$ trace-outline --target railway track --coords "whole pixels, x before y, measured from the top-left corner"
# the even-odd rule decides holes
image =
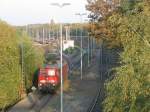
[[[103,83],[100,83],[100,88],[98,90],[97,94],[94,99],[93,101],[89,107],[87,111],[88,112],[94,112],[95,109],[97,104],[98,104],[98,101],[100,97],[102,92],[102,87],[101,89],[102,85],[101,84]],[[99,51],[99,69],[101,67],[102,63],[102,57],[103,53],[102,44]],[[100,75],[99,82],[102,82],[103,78],[102,75],[103,77],[102,73],[102,72],[103,71],[99,70]],[[99,112],[98,110],[97,112]]]
[[[94,112],[95,108],[98,103],[98,100],[101,94],[101,89],[99,89],[98,94],[97,94],[95,99],[94,100],[92,104],[88,109],[87,112]],[[98,111],[97,110],[97,112],[98,112]]]
[[[5,111],[8,112],[40,112],[42,108],[46,107],[45,106],[50,100],[53,96],[54,95],[48,94],[44,94],[37,91],[35,92],[37,93],[32,93],[34,94],[30,95],[27,97],[25,103],[24,101],[19,103],[19,104],[15,106],[9,110]],[[27,101],[29,102],[26,102]]]
[[[110,72],[111,68],[115,67],[116,65],[117,67],[118,62],[117,64],[118,60],[118,55],[115,55],[119,53],[117,51],[117,53],[114,51],[108,50],[103,48],[103,46],[101,46],[100,51],[100,61],[99,59],[100,65],[99,64],[100,72],[99,70],[100,74],[100,82],[99,89],[96,96],[95,97],[93,101],[89,107],[87,111],[88,112],[102,112],[102,103],[104,99],[104,83],[106,79],[110,77],[107,77],[109,72]]]
[[[40,100],[36,102],[32,108],[31,107],[30,112],[40,112],[42,108],[44,108],[46,105],[50,100],[53,96],[54,95],[46,94],[48,95],[43,96]]]

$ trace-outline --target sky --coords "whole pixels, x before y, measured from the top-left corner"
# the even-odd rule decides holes
[[[56,23],[60,22],[65,23],[69,23],[80,22],[80,17],[75,15],[75,13],[85,13],[85,11],[88,15],[88,13],[85,8],[85,6],[87,3],[87,1],[85,0],[0,0],[0,19],[12,25],[21,25],[32,24],[36,24],[41,23],[39,24],[45,23],[49,23],[52,18]],[[61,8],[54,6],[51,5],[51,3],[56,3],[56,2],[61,4],[64,3],[70,3],[71,5]],[[83,19],[84,21],[84,18],[87,18],[87,16],[84,16]]]

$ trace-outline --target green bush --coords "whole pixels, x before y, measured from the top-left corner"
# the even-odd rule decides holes
[[[44,52],[42,48],[41,49],[38,47],[33,46],[31,41],[27,36],[23,35],[22,34],[22,39],[20,40],[20,44],[22,44],[23,58],[23,73],[25,74],[23,74],[25,78],[25,85],[27,90],[29,90],[31,88],[33,79],[34,73],[38,68],[38,67],[42,65],[44,60]],[[21,42],[22,40],[23,42],[23,43]]]
[[[119,23],[117,35],[117,38],[121,40],[123,47],[123,51],[120,55],[121,59],[121,63],[122,65],[120,67],[116,68],[116,74],[113,80],[110,81],[106,83],[106,89],[107,91],[106,98],[104,101],[104,112],[149,112],[150,110],[150,68],[149,70],[150,64],[150,17],[149,19],[150,8],[148,2],[140,2],[142,3],[137,3],[133,8],[133,10],[128,10],[126,14],[124,11],[121,17],[120,15],[120,19],[115,20],[115,19],[117,15],[113,15],[111,16],[109,21],[111,25],[114,25],[114,22],[116,22],[115,25]]]
[[[75,47],[71,47],[67,48],[64,52],[66,54],[76,54],[80,49],[80,47],[76,46]]]
[[[19,100],[20,100],[22,93],[22,89],[29,90],[32,85],[33,77],[34,73],[39,66],[43,64],[44,57],[43,54],[43,50],[40,49],[33,46],[31,40],[26,36],[22,33],[15,30],[15,29],[4,22],[0,21],[0,75],[0,109],[4,108],[15,103]],[[23,87],[21,82],[22,80],[22,71],[21,73],[22,67],[22,50],[23,52],[23,65],[24,65],[23,69],[25,80],[25,88],[21,88]],[[20,46],[22,45],[23,47]]]
[[[74,48],[72,47],[67,48],[64,52],[66,54],[72,54],[74,50]]]
[[[18,46],[19,40],[15,30],[11,27],[5,23],[0,21],[0,108],[2,108],[17,101],[19,98],[19,89],[21,82],[21,74],[20,57],[19,48]]]

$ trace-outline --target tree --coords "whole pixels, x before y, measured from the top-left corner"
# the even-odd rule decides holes
[[[120,24],[117,31],[117,39],[120,39],[121,43],[123,46],[123,52],[119,55],[121,55],[121,60],[122,66],[116,68],[116,74],[113,80],[107,82],[106,84],[107,96],[105,100],[104,101],[104,111],[107,112],[148,112],[150,109],[150,103],[149,99],[150,89],[149,91],[150,85],[150,80],[149,73],[150,75],[150,70],[148,69],[150,65],[149,57],[150,53],[150,45],[149,47],[150,40],[149,33],[148,29],[150,29],[150,24],[149,13],[145,13],[147,12],[147,8],[149,9],[147,2],[143,2],[138,2],[128,10],[125,7],[125,11],[123,11],[119,14],[120,16],[114,15],[108,18],[110,24],[114,25]],[[117,24],[115,23],[113,18],[116,18],[116,16],[120,18]]]
[[[101,28],[106,30],[103,35],[99,35],[99,38],[104,38],[102,39],[106,40],[112,44],[110,45],[118,45],[114,42],[120,43],[121,47],[123,48],[123,52],[120,53],[121,63],[120,61],[121,65],[122,66],[115,68],[115,73],[113,77],[113,79],[108,79],[106,83],[105,82],[106,93],[106,97],[103,103],[104,108],[104,112],[148,112],[150,109],[150,73],[149,66],[150,68],[150,57],[149,59],[150,51],[150,31],[149,33],[150,27],[150,4],[149,0],[121,0],[118,6],[113,8],[115,9],[110,11],[112,12],[108,14],[106,10],[106,12],[101,18],[101,19],[96,18],[97,27],[96,28],[98,31]],[[91,10],[94,15],[98,14],[99,15],[101,13],[96,13],[96,11],[104,11],[99,8],[101,6],[93,6]],[[101,5],[97,3],[102,1],[100,0],[95,0],[97,1],[89,2],[90,4]],[[108,34],[105,32],[109,32],[110,34],[109,36],[105,35]],[[102,27],[102,24],[104,24],[104,27]],[[100,32],[104,30],[99,31]]]
[[[120,41],[115,38],[116,37],[115,32],[112,32],[112,30],[117,30],[118,25],[114,26],[116,27],[110,25],[110,23],[106,20],[112,15],[114,14],[112,13],[117,13],[118,10],[117,10],[120,4],[119,0],[114,0],[110,1],[104,0],[91,0],[93,1],[88,0],[88,4],[86,8],[91,12],[89,16],[91,19],[91,33],[95,38],[100,39],[104,39],[102,40],[107,41],[109,46],[120,46]]]

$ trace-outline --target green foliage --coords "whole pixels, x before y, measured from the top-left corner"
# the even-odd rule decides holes
[[[74,48],[72,47],[70,47],[64,51],[66,55],[67,54],[72,54],[74,52]]]
[[[43,57],[43,52],[38,48],[34,48],[36,47],[32,46],[32,43],[28,37],[24,36],[21,32],[17,32],[15,29],[4,22],[0,21],[0,75],[0,109],[3,108],[4,108],[15,103],[19,100],[20,100],[22,94],[21,92],[23,88],[22,87],[22,82],[21,84],[22,76],[22,72],[21,74],[22,65],[21,67],[22,61],[21,63],[22,58],[21,53],[23,51],[23,66],[24,65],[23,69],[25,78],[26,78],[25,83],[26,85],[24,89],[29,89],[32,85],[33,75],[38,66],[43,64],[42,63],[44,58]],[[19,46],[23,45],[23,49],[22,51],[21,47]]]
[[[80,51],[80,47],[76,46],[74,47],[70,47],[65,50],[64,53],[68,55],[77,55]]]
[[[58,60],[58,58],[57,54],[53,53],[48,53],[46,56],[46,63],[56,63],[56,60]]]
[[[149,15],[150,11],[149,4],[146,2],[141,2],[134,4],[134,5],[133,9],[127,10],[135,13],[124,12],[119,14],[113,15],[109,18],[109,23],[114,27],[116,24],[118,28],[116,32],[116,39],[120,40],[123,46],[124,50],[120,55],[122,60],[122,62],[121,60],[122,66],[116,68],[116,74],[113,80],[110,81],[106,83],[106,87],[107,93],[106,98],[104,101],[104,112],[146,112],[150,111],[150,68],[149,70],[150,64],[150,17]],[[115,20],[119,17],[118,21]]]
[[[122,11],[129,12],[133,10],[135,5],[136,5],[137,1],[135,0],[121,0],[121,8],[124,10]]]
[[[44,51],[42,49],[38,48],[37,49],[34,45],[33,47],[31,40],[27,37],[28,36],[22,35],[22,37],[20,41],[23,41],[23,44],[22,42],[19,44],[22,44],[23,56],[23,69],[25,80],[25,85],[27,90],[31,88],[32,84],[33,78],[34,73],[38,68],[39,67],[43,64],[44,56],[43,57]]]
[[[19,89],[21,82],[20,84],[21,78],[21,71],[20,60],[20,56],[18,44],[18,36],[16,35],[16,31],[11,27],[9,26],[5,23],[1,21],[0,22],[0,108],[2,108],[17,101],[19,96]]]

